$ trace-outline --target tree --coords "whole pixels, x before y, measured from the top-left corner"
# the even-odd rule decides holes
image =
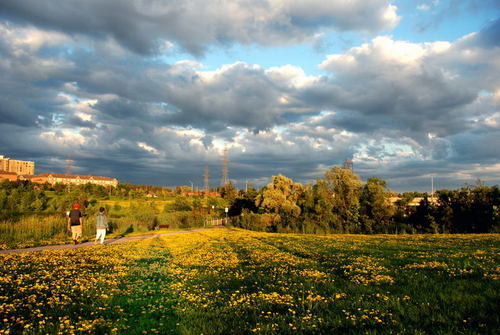
[[[439,226],[437,222],[437,207],[431,202],[426,195],[421,201],[419,205],[409,218],[409,223],[420,233],[439,233]]]
[[[332,198],[330,199],[323,199],[323,202],[329,206],[332,206],[334,229],[340,232],[355,232],[359,230],[359,207],[360,209],[359,199],[361,188],[361,182],[358,176],[348,169],[344,169],[339,167],[334,167],[325,173],[324,183],[318,183],[321,188],[324,188],[322,196]]]
[[[236,216],[240,215],[245,210],[248,212],[257,213],[258,209],[255,203],[258,193],[252,186],[247,188],[247,191],[242,191],[238,197],[233,201],[229,209],[229,216]]]
[[[217,189],[220,193],[222,198],[227,201],[231,203],[236,199],[238,193],[234,186],[232,182],[230,181],[228,184]]]
[[[315,226],[321,231],[326,233],[331,232],[339,232],[343,230],[334,209],[335,203],[334,194],[328,183],[322,179],[318,179],[317,184],[313,186],[314,208]]]
[[[452,232],[465,233],[483,233],[495,231],[496,227],[500,226],[498,214],[498,208],[500,205],[500,189],[496,186],[491,187],[480,185],[478,186],[466,186],[458,190],[444,192],[440,193],[440,204],[442,205],[440,209],[441,220],[445,219],[450,224]]]
[[[268,213],[273,213],[272,231],[276,231],[279,223],[283,227],[289,227],[294,225],[295,221],[299,216],[301,212],[301,208],[297,205],[297,201],[303,190],[302,184],[295,183],[290,179],[280,174],[280,175],[272,177],[272,183],[268,184],[263,190],[262,193],[257,196],[256,205],[263,208]]]
[[[384,180],[374,177],[368,179],[362,190],[360,197],[360,208],[362,231],[366,233],[379,232],[388,233],[395,210],[389,201],[390,192],[387,188],[387,184]]]
[[[192,209],[191,204],[187,198],[187,197],[179,195],[177,196],[176,196],[173,204],[172,207],[175,211],[188,211]]]

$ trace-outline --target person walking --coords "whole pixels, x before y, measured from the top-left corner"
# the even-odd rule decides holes
[[[104,244],[104,241],[106,234],[107,229],[109,228],[107,220],[107,217],[105,213],[105,209],[104,207],[100,207],[99,212],[96,216],[96,235],[95,242],[93,243],[97,244],[99,239],[100,239],[100,244]]]
[[[69,212],[68,217],[67,226],[68,224],[68,230],[71,230],[72,235],[72,239],[75,245],[76,244],[77,244],[82,235],[83,222],[82,217],[83,217],[81,212],[79,209],[80,207],[78,203],[73,204],[73,209]]]

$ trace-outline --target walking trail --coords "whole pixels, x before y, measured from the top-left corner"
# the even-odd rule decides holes
[[[71,244],[55,245],[35,247],[30,248],[16,249],[0,250],[0,254],[14,254],[30,252],[39,252],[45,250],[77,249],[92,246],[96,244],[92,241],[93,242],[87,242],[76,244],[77,245]],[[136,240],[140,240],[152,238],[161,236],[165,236],[178,234],[182,234],[215,229],[223,228],[223,226],[215,226],[210,228],[202,228],[180,231],[171,232],[165,233],[144,235],[138,236],[127,236],[110,239],[104,241],[104,245],[120,243]]]

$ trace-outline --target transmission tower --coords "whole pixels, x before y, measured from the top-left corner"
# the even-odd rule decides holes
[[[226,146],[224,149],[224,153],[222,163],[223,163],[222,168],[222,173],[221,186],[224,186],[228,185],[229,181],[228,174],[228,166],[229,162],[228,155],[228,150]]]
[[[66,174],[71,174],[73,169],[74,161],[68,156],[69,157],[65,160],[66,164]]]
[[[351,170],[352,173],[353,171],[353,161],[351,160],[346,159],[345,161],[344,159],[343,168],[346,169]]]
[[[209,167],[207,164],[205,167],[204,178],[204,182],[205,196],[208,196],[210,186],[209,185]]]

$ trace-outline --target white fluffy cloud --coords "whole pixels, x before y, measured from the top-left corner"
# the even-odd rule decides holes
[[[470,35],[456,42],[411,43],[404,41],[398,41],[386,36],[376,38],[369,43],[353,48],[342,54],[331,55],[319,66],[333,74],[331,79],[308,92],[311,100],[319,97],[324,101],[324,105],[338,110],[344,114],[336,120],[343,123],[366,130],[366,122],[369,122],[368,128],[402,129],[409,135],[424,138],[429,131],[443,137],[469,128],[468,120],[477,108],[488,108],[482,96],[493,96],[500,85],[498,77],[500,52],[498,48],[489,49],[480,47],[474,41],[478,36]],[[481,114],[492,112],[482,109]]]

